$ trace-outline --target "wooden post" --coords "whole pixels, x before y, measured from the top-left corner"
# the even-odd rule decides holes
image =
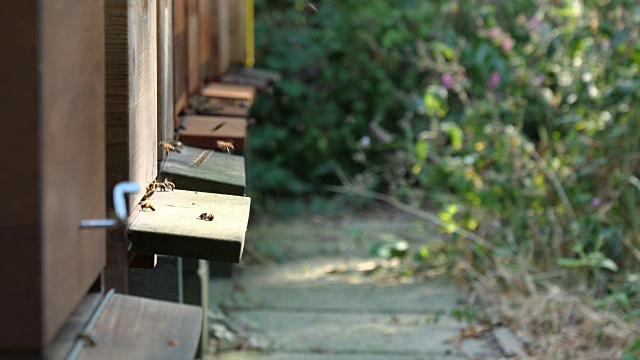
[[[107,172],[107,190],[108,208],[111,208],[111,190],[116,183],[125,180],[137,182],[142,185],[142,191],[129,196],[129,208],[133,211],[144,192],[144,184],[154,180],[157,174],[157,99],[157,15],[155,2],[148,0],[106,0],[105,4],[106,106]],[[128,245],[122,230],[114,230],[107,233],[107,265],[105,269],[105,287],[124,293],[128,293]]]
[[[213,43],[211,27],[212,25],[212,9],[213,5],[210,0],[199,0],[199,27],[200,31],[199,35],[200,43],[199,49],[200,57],[200,79],[201,81],[210,77],[213,70],[212,67],[212,53]]]
[[[213,71],[208,80],[213,80],[227,71],[230,64],[230,59],[229,14],[229,0],[212,0],[212,8],[213,14],[211,18],[212,22],[211,28],[214,47],[212,56],[213,60]]]
[[[44,349],[52,340],[100,274],[105,262],[104,230],[79,228],[80,220],[105,217],[104,128],[104,46],[103,7],[101,1],[81,2],[70,0],[27,0],[14,2],[0,13],[0,46],[5,56],[0,57],[0,95],[3,100],[0,108],[5,150],[1,156],[4,169],[4,205],[0,220],[0,235],[3,247],[0,255],[0,284],[3,294],[0,303],[0,358],[9,357],[18,353],[36,358],[43,356]]]
[[[182,111],[186,109],[188,99],[187,80],[187,28],[186,5],[186,0],[173,0],[173,62],[174,84],[174,126],[178,126],[178,116]]]
[[[169,140],[173,139],[174,131],[174,94],[173,85],[174,81],[173,74],[173,43],[172,39],[173,31],[172,21],[173,13],[173,8],[171,0],[157,0],[158,24],[158,85],[158,139],[165,140]],[[158,158],[162,157],[163,152],[159,151]]]
[[[246,61],[246,2],[243,0],[231,0],[229,3],[229,26],[228,30],[229,34],[230,58],[230,63],[244,65]]]
[[[187,68],[188,70],[187,75],[188,91],[189,95],[198,93],[203,84],[200,74],[200,39],[199,16],[198,11],[199,9],[198,0],[187,0]]]

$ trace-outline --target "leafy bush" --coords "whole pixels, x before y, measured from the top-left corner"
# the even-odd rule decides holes
[[[638,101],[640,97],[640,5],[634,0],[547,0],[495,1],[483,0],[433,1],[407,0],[387,1],[327,0],[314,2],[320,13],[310,12],[303,1],[281,2],[255,1],[258,11],[256,28],[259,65],[283,72],[285,79],[275,87],[275,95],[259,99],[253,111],[259,122],[252,134],[253,165],[252,184],[256,192],[280,195],[318,193],[327,184],[341,184],[335,172],[345,173],[351,187],[388,193],[417,207],[438,207],[441,228],[460,247],[474,247],[468,262],[482,269],[497,262],[508,267],[526,266],[532,274],[567,268],[566,282],[588,285],[595,297],[625,299],[623,308],[638,307],[640,284],[638,274],[640,231],[636,196],[640,190]],[[469,244],[464,233],[471,232],[487,242]],[[602,306],[620,306],[620,301],[604,301]]]

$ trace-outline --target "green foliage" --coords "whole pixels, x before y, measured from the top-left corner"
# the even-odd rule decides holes
[[[637,105],[640,97],[640,4],[629,0],[601,0],[571,1],[529,0],[501,3],[485,0],[435,1],[404,0],[390,1],[334,0],[316,1],[317,15],[305,9],[304,2],[275,2],[257,1],[257,56],[262,66],[283,72],[285,80],[275,86],[274,96],[258,99],[253,113],[259,120],[251,138],[253,165],[250,181],[256,192],[282,196],[319,192],[323,185],[340,183],[334,173],[341,168],[357,187],[390,193],[416,206],[434,206],[451,242],[474,248],[471,262],[479,269],[490,267],[493,259],[515,267],[527,264],[530,273],[567,269],[572,285],[587,284],[595,296],[605,298],[620,291],[630,271],[638,268],[640,229],[637,207],[640,129]],[[461,229],[478,234],[493,246],[471,243],[457,235]],[[640,296],[631,295],[627,307],[637,307]],[[429,249],[416,251],[428,259]]]

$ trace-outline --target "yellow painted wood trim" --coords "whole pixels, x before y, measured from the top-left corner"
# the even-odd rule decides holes
[[[255,63],[255,49],[254,26],[254,0],[245,0],[245,14],[246,18],[245,25],[245,34],[246,38],[245,42],[246,50],[246,54],[245,65],[248,67],[253,67]]]

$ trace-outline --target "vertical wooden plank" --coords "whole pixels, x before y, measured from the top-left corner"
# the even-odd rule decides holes
[[[244,61],[245,66],[252,68],[255,63],[255,45],[254,22],[254,0],[245,0],[245,63]]]
[[[157,0],[158,24],[158,125],[158,138],[164,140],[172,140],[174,131],[174,120],[173,65],[173,44],[172,35],[173,31],[172,22],[173,7],[170,0]],[[163,156],[161,150],[158,155],[159,157]]]
[[[4,199],[9,206],[2,206],[0,221],[0,238],[5,239],[0,256],[0,274],[20,274],[20,276],[0,276],[0,288],[9,289],[11,296],[4,296],[0,308],[0,318],[3,324],[0,328],[0,348],[10,350],[33,350],[41,347],[43,330],[42,315],[42,254],[41,223],[42,215],[39,211],[42,178],[39,167],[40,148],[38,131],[40,110],[38,106],[38,61],[36,47],[38,40],[37,0],[26,0],[12,4],[12,11],[0,11],[0,33],[13,35],[0,37],[0,48],[13,55],[0,57],[0,73],[2,80],[0,87],[0,97],[4,100],[0,110],[2,121],[3,134],[16,134],[3,139],[5,146],[13,150],[0,153],[3,166],[12,171],[11,176],[4,177],[4,186],[12,191],[5,192]]]
[[[155,179],[157,172],[157,20],[155,0],[105,0],[106,93],[107,187],[108,208],[112,208],[111,191],[117,182],[128,180],[144,184]],[[107,266],[105,270],[105,284],[107,288],[114,288],[119,292],[128,293],[128,267],[127,244],[122,230],[108,231]],[[139,193],[130,195],[128,200],[129,208],[133,209],[145,191]]]
[[[199,50],[200,42],[199,37],[200,33],[198,11],[199,9],[198,0],[187,0],[187,62],[188,74],[187,72],[188,93],[193,94],[198,93],[198,91],[202,85],[202,81],[200,75],[200,61]]]
[[[233,0],[228,2],[229,6],[229,30],[230,62],[234,64],[245,64],[246,56],[246,4],[244,0]]]
[[[198,14],[199,18],[199,28],[200,32],[199,34],[200,44],[199,48],[200,60],[200,80],[206,79],[212,74],[212,45],[213,47],[211,30],[212,2],[209,0],[199,0],[199,10]]]
[[[187,104],[187,35],[186,0],[173,0],[173,62],[174,84],[174,126],[178,126],[178,115],[186,108]]]
[[[229,7],[228,0],[212,0],[211,28],[212,34],[212,73],[208,80],[212,81],[227,71],[229,67],[230,61],[229,32]]]
[[[78,224],[83,218],[104,218],[104,100],[103,5],[101,1],[77,3],[71,0],[62,0],[54,2],[33,0],[13,3],[10,11],[0,12],[0,31],[6,35],[0,38],[0,47],[12,55],[0,58],[0,72],[3,80],[0,92],[3,102],[0,113],[3,119],[4,142],[11,150],[2,154],[2,164],[12,172],[5,180],[7,206],[0,217],[0,238],[5,239],[0,256],[0,286],[9,296],[3,296],[0,308],[0,350],[42,355],[44,346],[52,340],[99,274],[104,263],[104,230],[80,230]]]
[[[101,1],[79,3],[73,0],[50,1],[42,0],[41,66],[42,72],[41,105],[43,110],[41,117],[42,160],[43,174],[46,180],[42,185],[44,238],[43,250],[45,257],[43,272],[45,286],[44,301],[46,305],[45,322],[46,326],[45,337],[48,341],[52,339],[98,277],[105,265],[105,253],[104,230],[78,229],[79,220],[105,217],[105,193],[104,60],[104,7]]]

